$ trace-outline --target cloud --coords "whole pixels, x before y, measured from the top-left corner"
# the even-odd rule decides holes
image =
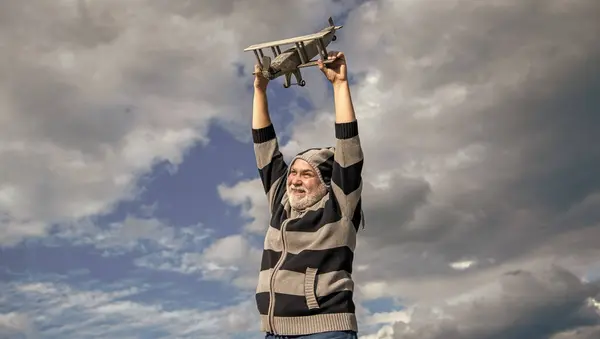
[[[368,335],[362,335],[358,337],[361,339],[393,339],[394,331],[393,333],[393,328],[390,326],[383,326],[382,328],[377,331],[377,333]]]
[[[186,1],[4,1],[0,6],[0,43],[6,52],[0,56],[0,155],[4,161],[0,181],[0,246],[12,246],[30,237],[45,237],[55,224],[68,241],[126,252],[146,241],[157,249],[135,261],[142,266],[193,274],[250,288],[260,252],[248,240],[266,228],[268,217],[259,183],[255,178],[218,188],[222,200],[240,208],[247,222],[241,234],[224,236],[197,252],[185,247],[201,234],[178,233],[148,214],[101,228],[86,226],[88,218],[110,213],[120,202],[138,197],[151,170],[162,163],[177,168],[192,145],[209,143],[207,132],[211,123],[219,123],[242,140],[248,140],[249,78],[238,76],[240,65],[246,75],[254,59],[240,50],[250,44],[320,28],[330,14],[336,18],[353,5],[335,47],[346,52],[354,83],[352,90],[366,158],[364,196],[367,227],[360,233],[356,259],[357,301],[390,296],[413,311],[408,326],[424,337],[522,332],[559,314],[566,316],[552,328],[537,328],[560,339],[595,334],[597,327],[585,302],[587,286],[560,270],[545,274],[527,273],[548,262],[568,267],[575,277],[597,278],[600,189],[596,135],[599,79],[595,62],[600,56],[597,40],[599,3],[591,0],[560,1],[512,0],[427,2],[380,0],[348,2],[307,0],[282,3],[225,1],[203,4]],[[26,329],[26,318],[37,325],[64,324],[46,328],[50,335],[104,336],[110,330],[113,336],[126,337],[123,331],[153,328],[182,337],[200,333],[205,337],[220,327],[241,328],[253,321],[250,303],[210,313],[186,309],[170,310],[130,299],[132,291],[80,290],[70,285],[43,283],[7,286],[17,311],[1,316],[13,331]],[[300,98],[309,98],[316,109],[306,114],[295,114],[290,126],[276,126],[292,140],[281,147],[288,155],[305,148],[333,142],[333,103],[318,72],[306,72],[308,86],[301,91],[288,90],[281,106],[271,106],[274,116],[297,111]],[[470,303],[456,304],[449,301],[491,288],[480,313]],[[374,315],[358,305],[362,319],[379,324],[395,320],[396,313]],[[494,317],[500,311],[529,312],[511,326],[510,318]],[[535,295],[530,309],[518,302],[518,296]],[[547,303],[551,296],[572,298],[573,303]],[[388,326],[375,335],[384,339],[392,335]],[[60,310],[73,317],[67,323],[54,312]],[[514,294],[498,294],[501,287],[515,288]],[[459,323],[488,325],[464,330]],[[440,321],[438,309],[451,318]],[[509,270],[522,273],[498,277]],[[396,325],[394,336],[404,331]],[[227,257],[215,255],[226,249]]]
[[[14,312],[4,314],[0,314],[0,337],[13,338],[17,337],[21,334],[25,335],[27,339],[28,338],[37,338],[38,334],[27,315]]]
[[[216,239],[211,239],[211,243],[200,251],[182,250],[176,251],[162,250],[137,258],[134,263],[141,267],[192,275],[198,275],[201,279],[209,281],[218,281],[231,284],[240,289],[247,291],[252,291],[256,288],[257,278],[257,268],[260,264],[262,250],[252,246],[250,240],[245,236],[238,234]]]
[[[213,230],[206,228],[201,224],[184,227],[175,227],[162,220],[151,217],[144,218],[128,215],[121,221],[102,226],[90,219],[64,226],[50,238],[46,242],[66,240],[72,246],[92,246],[99,250],[104,251],[104,255],[118,255],[134,251],[145,253],[153,251],[167,251],[176,252],[203,245],[208,242]]]
[[[591,13],[598,7],[595,3],[578,1],[565,5],[555,2],[538,3],[538,10],[532,12],[529,1],[493,1],[482,4],[452,0],[441,5],[410,2],[370,1],[350,13],[340,48],[347,52],[351,72],[362,79],[353,89],[366,160],[364,197],[367,228],[360,236],[359,263],[370,266],[369,276],[373,278],[422,277],[457,274],[450,264],[467,260],[479,263],[480,268],[511,261],[551,243],[570,236],[577,237],[586,245],[581,250],[595,251],[593,245],[578,235],[593,233],[597,222],[592,211],[600,186],[590,170],[600,166],[594,159],[598,153],[589,126],[597,120],[590,108],[597,104],[591,93],[599,84],[587,74],[592,58],[600,54],[591,28],[599,26]],[[313,120],[294,121],[291,141],[281,148],[289,155],[301,149],[332,142],[333,108],[331,101],[328,106],[318,107]],[[236,202],[257,200],[255,190],[245,182],[235,186]],[[248,203],[243,211],[264,223],[265,212]]]
[[[254,306],[250,301],[243,301],[239,304],[213,309],[167,308],[159,304],[144,303],[135,299],[136,295],[144,291],[144,288],[133,286],[114,289],[77,289],[66,284],[49,282],[37,282],[26,284],[1,284],[3,289],[14,307],[18,307],[29,314],[39,328],[44,328],[44,338],[84,337],[89,338],[104,338],[108,336],[123,338],[132,338],[140,335],[149,336],[167,336],[181,338],[194,338],[200,336],[204,338],[217,338],[221,335],[242,332],[257,323],[257,317],[248,316]],[[17,315],[13,315],[10,323],[17,323],[16,319]],[[22,331],[24,326],[20,326],[17,330]],[[21,324],[23,318],[19,318]]]
[[[487,285],[464,296],[460,299],[430,308],[425,307],[414,310],[409,323],[399,322],[394,327],[394,338],[408,339],[413,338],[450,338],[454,339],[485,338],[547,338],[555,333],[580,327],[600,325],[600,316],[589,300],[600,292],[600,285],[583,285],[576,276],[558,266],[545,270],[508,272],[495,283]]]
[[[202,37],[193,32],[202,31],[203,24],[170,20],[157,20],[160,13],[148,6],[133,8],[113,1],[98,3],[81,1],[72,3],[72,7],[37,1],[27,6],[41,5],[46,11],[30,11],[16,2],[4,2],[2,11],[18,13],[22,22],[15,21],[4,34],[4,39],[14,38],[19,44],[8,49],[12,67],[4,72],[2,90],[3,118],[12,123],[3,125],[1,153],[7,164],[0,185],[3,198],[0,208],[4,215],[2,243],[9,246],[26,236],[43,236],[51,224],[108,212],[121,199],[133,198],[138,191],[135,186],[140,175],[148,172],[157,162],[168,161],[176,164],[181,162],[184,150],[196,142],[203,141],[208,121],[225,107],[202,96],[194,98],[189,90],[198,83],[199,69],[192,67],[201,54],[193,54],[185,44]],[[40,31],[24,23],[37,22]],[[153,27],[157,33],[151,35],[146,32]],[[170,90],[174,85],[180,90],[176,93]]]
[[[249,44],[306,29],[307,22],[326,21],[326,14],[315,17],[312,6],[316,5],[332,14],[343,12],[346,7],[334,2],[299,1],[287,4],[249,3],[230,1],[199,5],[183,1],[163,1],[159,0],[126,2],[112,0],[99,2],[80,0],[57,2],[34,0],[30,2],[6,1],[0,5],[1,19],[0,45],[4,46],[0,69],[0,154],[4,163],[0,186],[0,245],[13,246],[25,238],[45,236],[53,225],[72,222],[91,216],[110,213],[119,202],[137,198],[144,178],[158,164],[179,165],[192,145],[209,143],[207,134],[210,123],[219,123],[234,133],[247,128],[240,118],[247,115],[247,102],[252,99],[246,89],[253,79],[246,76],[254,58],[241,50]],[[243,77],[238,74],[239,64],[246,67]],[[265,5],[272,15],[264,16]],[[295,13],[291,20],[285,13]]]
[[[597,338],[600,334],[600,326],[584,326],[575,330],[569,331],[553,336],[552,339],[592,339]]]
[[[262,234],[266,231],[269,224],[268,205],[266,197],[264,193],[264,189],[259,179],[252,179],[238,182],[233,186],[228,186],[222,184],[218,186],[218,192],[221,199],[229,205],[241,207],[241,216],[251,220],[244,227],[244,231],[252,233],[257,233]]]
[[[352,90],[365,155],[364,198],[366,229],[360,232],[356,255],[357,293],[362,301],[384,297],[395,298],[409,308],[446,300],[494,283],[503,272],[514,270],[534,270],[549,263],[567,267],[576,277],[596,276],[600,252],[595,241],[600,235],[597,213],[600,183],[594,173],[600,171],[600,155],[593,126],[600,124],[596,112],[600,104],[595,94],[600,87],[595,66],[600,54],[595,36],[600,27],[595,15],[600,9],[594,1],[488,1],[484,2],[448,1],[442,3],[371,0],[350,12],[336,48],[345,51],[355,83]],[[279,131],[289,129],[291,140],[281,147],[287,157],[305,148],[329,145],[333,142],[334,100],[317,98],[313,114],[298,117],[288,126],[276,126]],[[255,229],[266,226],[267,212],[255,189],[246,181],[233,186],[223,200],[240,207]],[[460,308],[447,308],[447,312],[466,319],[476,313]],[[489,333],[504,325],[503,320],[487,322]],[[532,317],[551,317],[540,308],[531,308]],[[497,309],[514,307],[510,300],[499,300]],[[544,279],[552,279],[553,274],[536,276],[542,288]],[[278,107],[270,107],[277,115]]]

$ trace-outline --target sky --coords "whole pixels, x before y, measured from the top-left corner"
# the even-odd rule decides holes
[[[267,206],[256,169],[250,134],[254,55],[242,50],[252,44],[312,33],[326,26],[328,16],[344,26],[328,49],[345,52],[365,159],[363,196],[366,227],[359,232],[355,258],[355,299],[361,339],[590,339],[600,337],[600,151],[597,128],[600,123],[600,46],[598,42],[600,2],[592,0],[491,0],[487,1],[339,0],[252,1],[122,0],[9,0],[0,2],[0,224],[0,338],[262,338],[254,298],[263,238],[268,223]],[[269,84],[269,108],[286,159],[306,148],[333,144],[334,109],[331,88],[316,68],[302,70],[307,86],[284,89],[281,77]]]

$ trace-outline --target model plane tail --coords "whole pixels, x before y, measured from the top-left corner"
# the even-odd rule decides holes
[[[335,25],[334,21],[332,17],[329,17],[328,21],[329,25],[330,26],[325,29],[331,29],[338,30],[342,28],[343,27],[342,25],[336,26]]]

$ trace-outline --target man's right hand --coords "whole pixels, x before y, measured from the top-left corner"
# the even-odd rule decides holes
[[[267,94],[266,90],[269,82],[269,79],[265,77],[262,73],[260,66],[257,64],[254,69],[255,73],[254,87],[253,104],[253,116],[252,123],[253,129],[260,129],[271,125],[268,109]]]
[[[267,87],[269,83],[269,79],[268,79],[262,74],[262,70],[258,64],[255,64],[254,69],[255,74],[254,87],[256,89],[266,91]]]

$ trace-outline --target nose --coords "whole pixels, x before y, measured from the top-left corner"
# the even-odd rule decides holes
[[[294,175],[295,174],[290,174],[288,178],[288,183],[293,185],[297,185],[301,183],[301,181],[298,176]]]

